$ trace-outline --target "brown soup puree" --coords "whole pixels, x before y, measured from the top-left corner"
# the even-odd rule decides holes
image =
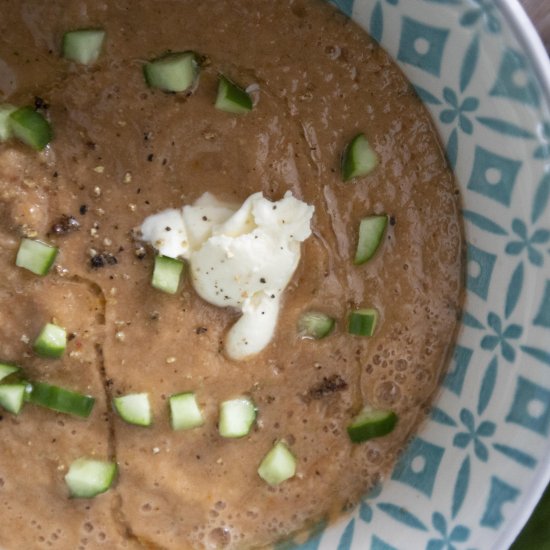
[[[386,475],[423,418],[436,389],[457,322],[462,288],[461,228],[458,193],[429,116],[399,68],[363,31],[322,1],[116,0],[1,0],[0,11],[0,100],[23,106],[43,99],[56,137],[42,154],[12,140],[0,145],[0,360],[21,364],[28,379],[45,381],[97,397],[95,408],[87,421],[28,405],[17,417],[3,412],[0,424],[0,547],[8,550],[22,548],[246,548],[266,545],[340,512]],[[207,190],[223,200],[240,203],[257,190],[276,201],[288,190],[315,207],[311,237],[303,244],[300,265],[285,293],[275,337],[261,354],[245,362],[229,361],[223,353],[224,335],[237,314],[202,302],[186,280],[178,295],[163,294],[150,287],[154,251],[143,252],[130,234],[149,214],[191,203]],[[141,71],[142,62],[168,50],[195,50],[206,57],[197,89],[190,96],[147,89]],[[63,478],[71,462],[82,455],[118,461],[119,479],[110,491],[91,500],[70,499]],[[219,402],[241,394],[251,394],[259,410],[257,426],[246,438],[234,440],[220,438],[216,425]],[[59,58],[59,44],[66,29],[100,26],[108,32],[103,53],[92,67],[83,67]],[[394,410],[400,418],[393,434],[358,445],[351,444],[345,428],[365,403]],[[340,155],[348,140],[363,130],[381,159],[374,173],[344,185],[340,177]],[[259,84],[259,102],[252,112],[238,117],[213,108],[219,71],[244,85]],[[23,234],[60,246],[56,267],[45,277],[37,277],[13,264]],[[361,266],[353,265],[359,221],[372,213],[388,213],[392,218],[382,247],[371,261]],[[285,440],[298,460],[297,476],[272,488],[257,475],[258,464],[277,439]],[[170,429],[167,397],[185,390],[195,391],[207,421],[202,428],[180,432]],[[114,396],[144,391],[149,392],[155,420],[150,429],[127,425],[113,413],[109,403]],[[32,342],[44,324],[53,319],[71,334],[67,350],[61,360],[41,359],[32,354]],[[338,318],[335,333],[320,341],[298,339],[295,327],[300,314],[314,308]],[[381,313],[376,333],[370,338],[349,336],[345,320],[349,310],[374,306]],[[80,229],[64,233],[51,231],[63,216],[74,216]]]

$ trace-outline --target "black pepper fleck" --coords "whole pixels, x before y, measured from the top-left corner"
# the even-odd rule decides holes
[[[46,110],[49,108],[49,104],[42,98],[37,96],[35,96],[34,101],[35,110],[39,110],[41,109]]]
[[[195,329],[195,333],[198,335],[200,335],[206,333],[208,329],[206,328],[208,327],[198,327]]]
[[[87,213],[88,209],[88,208],[86,204],[82,204],[79,209],[79,211],[81,215],[85,215]]]
[[[96,269],[101,268],[110,265],[117,265],[118,261],[115,256],[107,252],[103,252],[93,256],[90,260],[91,268]]]
[[[154,156],[152,153],[147,156],[147,161],[152,162],[154,157]]]
[[[62,235],[78,230],[80,227],[80,223],[73,216],[63,215],[51,226],[51,233],[58,235]]]
[[[392,215],[391,217],[390,215],[389,222],[391,226],[395,226],[396,224],[396,218]]]

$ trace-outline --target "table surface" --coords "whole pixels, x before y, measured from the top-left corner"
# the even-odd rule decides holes
[[[520,0],[529,15],[533,21],[548,51],[550,51],[550,0]]]
[[[529,521],[515,542],[510,550],[550,550],[550,485],[549,485]],[[547,51],[550,51],[550,0],[520,0],[536,27],[546,47]]]

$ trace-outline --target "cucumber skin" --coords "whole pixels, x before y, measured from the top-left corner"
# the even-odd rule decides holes
[[[91,413],[95,403],[95,398],[44,383],[37,382],[27,384],[26,401],[60,413],[70,414],[84,418],[87,418]]]
[[[374,309],[362,309],[350,312],[348,319],[348,333],[357,336],[369,337],[374,334],[378,320],[378,312]],[[365,334],[362,330],[366,325],[367,331]],[[368,319],[364,318],[368,315]]]
[[[384,234],[388,224],[388,215],[377,215],[375,216],[370,216],[361,220],[359,230],[359,236],[356,254],[354,260],[354,265],[361,265],[372,258],[380,247],[382,243]],[[373,233],[375,233],[374,237],[369,237],[361,238],[362,232],[361,230],[371,229],[374,227]],[[363,241],[368,238],[370,240],[366,245]],[[372,244],[374,240],[376,244]]]
[[[347,428],[348,436],[353,443],[362,443],[369,440],[387,435],[393,431],[397,423],[398,419],[396,413],[392,411],[388,411],[388,416],[381,420],[374,422],[368,422],[363,425],[356,425],[352,422]]]
[[[359,133],[351,140],[344,150],[342,157],[341,168],[342,178],[345,183],[357,177],[366,176],[376,168],[379,162],[378,156],[367,141],[365,136],[363,133]],[[354,157],[356,154],[355,148],[360,140],[364,140],[369,149],[366,154],[369,154],[368,164],[368,168],[360,169],[356,166],[357,162]]]
[[[30,107],[23,107],[11,113],[9,117],[9,122],[13,135],[19,140],[29,146],[38,151],[43,150],[51,141],[53,137],[53,132],[50,123],[39,113]]]
[[[220,75],[219,79],[218,90],[215,106],[217,109],[234,114],[243,114],[251,111],[253,107],[252,99],[246,91],[223,75]]]

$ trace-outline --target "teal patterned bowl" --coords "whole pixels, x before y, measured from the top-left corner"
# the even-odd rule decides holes
[[[550,65],[542,44],[516,0],[333,0],[336,5],[377,39],[400,65],[431,112],[462,189],[468,254],[466,299],[462,326],[449,370],[429,420],[401,458],[389,480],[368,495],[351,514],[337,524],[313,530],[306,542],[285,544],[285,548],[324,549],[416,550],[507,549],[523,526],[550,478]]]

